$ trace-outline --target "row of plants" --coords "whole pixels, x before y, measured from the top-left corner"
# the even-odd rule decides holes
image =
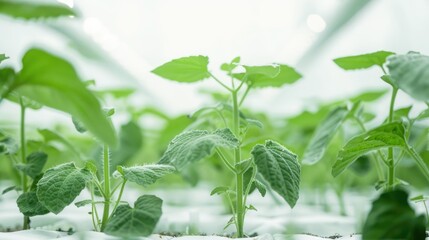
[[[156,108],[127,106],[127,99],[134,91],[128,89],[96,90],[94,81],[84,81],[67,60],[35,47],[27,51],[22,59],[22,68],[17,70],[7,66],[6,54],[0,54],[0,107],[6,101],[17,104],[20,109],[20,117],[18,126],[0,127],[0,164],[8,169],[3,176],[17,183],[4,190],[3,194],[13,191],[19,192],[17,204],[23,216],[23,230],[30,227],[31,217],[51,213],[57,214],[74,202],[75,206],[89,208],[94,230],[125,237],[151,235],[162,213],[162,199],[152,195],[141,195],[132,206],[122,200],[128,182],[148,188],[158,180],[176,182],[177,176],[194,185],[202,178],[219,185],[209,193],[222,196],[232,216],[226,224],[235,226],[236,237],[243,237],[246,212],[258,209],[247,201],[249,194],[256,191],[262,196],[281,197],[291,207],[295,207],[301,188],[335,189],[342,214],[346,214],[343,195],[347,189],[372,185],[381,193],[369,213],[362,230],[364,239],[424,239],[427,217],[416,214],[409,202],[409,195],[404,189],[427,186],[429,153],[427,118],[429,118],[428,101],[429,57],[413,52],[403,55],[383,51],[334,59],[335,63],[345,71],[377,67],[388,90],[368,92],[342,100],[320,105],[316,111],[305,111],[297,115],[278,119],[245,107],[245,101],[253,91],[265,88],[279,88],[299,80],[302,75],[291,67],[283,64],[252,66],[241,64],[239,57],[219,66],[223,73],[222,79],[209,70],[209,59],[204,56],[193,56],[176,59],[159,66],[151,73],[168,80],[184,83],[192,83],[209,80],[216,82],[223,91],[204,91],[213,99],[213,103],[189,115],[171,116]],[[63,5],[42,5],[1,0],[0,13],[27,20],[79,15]],[[69,114],[75,127],[74,132],[64,126],[57,129],[30,129],[26,112],[49,107]],[[155,116],[166,125],[160,129],[142,129],[140,120],[149,115]],[[391,95],[389,105],[385,106],[388,114],[385,118],[370,108],[379,105],[377,101],[387,93]],[[130,120],[121,126],[118,134],[112,123],[116,110],[126,114]],[[411,106],[395,108],[397,93],[416,99]],[[75,203],[76,197],[86,189],[92,198]],[[426,203],[426,195],[412,196],[412,201]],[[107,108],[109,96],[116,99],[115,109]],[[214,177],[207,180],[202,172],[214,172]]]

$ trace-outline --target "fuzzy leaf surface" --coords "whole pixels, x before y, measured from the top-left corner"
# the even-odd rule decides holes
[[[320,124],[317,128],[305,152],[303,159],[303,164],[314,164],[321,160],[329,144],[333,138],[346,117],[348,113],[347,107],[341,106],[332,110],[324,120]]]
[[[426,221],[424,215],[417,216],[411,207],[408,202],[408,194],[402,190],[397,189],[390,192],[383,193],[378,199],[373,202],[372,208],[368,216],[362,231],[362,240],[377,239],[404,239],[408,240],[421,239],[426,239],[426,234],[425,227]]]
[[[134,182],[145,187],[150,185],[154,183],[159,179],[163,177],[176,171],[175,167],[170,165],[156,164],[148,165],[129,167],[119,167],[120,171],[123,175],[124,178],[131,182]]]
[[[110,145],[116,145],[116,135],[113,126],[106,118],[96,97],[87,89],[85,85],[80,79],[72,65],[65,60],[40,49],[29,49],[22,59],[23,67],[21,71],[17,76],[16,80],[12,86],[12,90],[23,96],[47,106],[70,114],[80,120],[86,127],[91,132],[100,140]]]
[[[366,54],[351,56],[343,57],[335,59],[334,60],[335,63],[340,67],[345,70],[349,70],[364,69],[369,68],[373,66],[383,66],[383,65],[386,61],[387,57],[394,54],[393,52],[383,51],[379,51],[375,52]]]
[[[41,152],[34,152],[29,155],[26,157],[27,163],[25,164],[18,164],[17,163],[16,168],[21,171],[26,175],[29,176],[34,179],[34,178],[42,172],[43,168],[47,161],[48,157],[47,153]]]
[[[188,83],[195,82],[208,78],[210,75],[208,69],[208,65],[209,59],[205,56],[190,56],[186,57],[175,59],[160,66],[153,70],[152,69],[152,73],[169,80],[180,82],[184,82]]]
[[[299,197],[300,173],[300,166],[297,160],[297,156],[278,143],[270,140],[267,140],[264,145],[260,144],[256,145],[251,151],[259,172],[270,185],[272,189],[282,196],[291,207],[294,207]]]
[[[16,202],[20,212],[26,216],[30,217],[39,215],[43,215],[49,213],[49,210],[39,202],[38,197],[37,199],[36,191],[29,191],[31,192],[22,193],[18,198]]]
[[[46,171],[44,175],[39,181],[37,185],[37,196],[40,202],[50,211],[57,214],[63,210],[66,206],[70,205],[85,187],[86,183],[91,180],[92,177],[90,172],[85,169],[79,169],[72,163],[65,163]]]
[[[130,237],[145,236],[149,236],[153,231],[162,213],[162,200],[155,196],[151,195],[144,195],[139,197],[135,203],[133,209],[128,205],[120,205],[113,214],[110,220],[106,226],[105,231],[108,234],[127,238]]]
[[[392,82],[402,90],[412,97],[418,100],[425,101],[429,101],[429,56],[422,55],[417,53],[411,53],[404,55],[397,55],[389,57],[387,67],[389,71]]]
[[[346,143],[346,144],[339,153],[337,159],[333,167],[332,171],[332,175],[335,177],[339,175],[342,172],[359,157],[368,153],[372,151],[388,147],[403,147],[407,146],[404,135],[405,131],[403,124],[398,122],[392,122],[394,123],[385,124],[354,137]]]
[[[239,146],[239,142],[229,128],[219,129],[212,132],[204,130],[196,130],[188,131],[178,135],[172,140],[163,156],[159,162],[161,164],[170,164],[174,166],[179,170],[183,169],[187,165],[203,159],[211,155],[215,147],[236,148]]]
[[[14,18],[21,18],[27,20],[33,20],[43,18],[49,18],[64,17],[77,16],[73,9],[63,4],[58,3],[54,4],[46,4],[28,1],[1,0],[0,1],[0,14],[7,15]]]

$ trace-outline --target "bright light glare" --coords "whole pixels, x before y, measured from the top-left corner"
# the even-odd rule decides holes
[[[310,30],[314,32],[319,33],[325,30],[326,26],[326,22],[324,20],[320,15],[314,14],[310,14],[307,18],[307,25],[310,29]]]
[[[74,4],[74,0],[58,0],[56,1],[64,4],[71,8],[73,8]]]

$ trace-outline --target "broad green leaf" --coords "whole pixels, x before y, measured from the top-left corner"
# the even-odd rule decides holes
[[[260,144],[256,145],[251,151],[259,172],[270,185],[272,189],[282,196],[291,207],[294,207],[299,197],[300,173],[300,166],[297,160],[297,156],[278,143],[270,140],[266,140],[265,145]]]
[[[137,91],[135,90],[137,89],[129,88],[118,88],[120,89],[113,88],[115,89],[110,89],[98,91],[95,91],[96,94],[102,96],[100,97],[105,97],[108,95],[109,95],[117,99],[126,98],[130,96]]]
[[[43,105],[24,96],[20,96],[18,93],[14,92],[10,92],[7,96],[7,99],[17,104],[21,104],[21,99],[22,101],[22,105],[26,108],[30,108],[36,110],[40,109],[44,106]]]
[[[73,144],[68,141],[68,140],[57,133],[48,129],[38,129],[38,133],[43,137],[45,142],[47,143],[50,142],[57,142],[61,143],[72,151],[78,156],[80,157],[81,154]]]
[[[10,57],[8,57],[4,54],[0,54],[0,63],[5,60],[9,58]]]
[[[63,210],[66,206],[70,205],[85,187],[86,183],[91,180],[92,177],[90,172],[85,169],[79,169],[72,163],[66,163],[45,171],[44,175],[37,185],[37,196],[40,202],[50,211],[57,214]]]
[[[97,99],[85,86],[78,76],[72,65],[63,59],[39,49],[31,49],[23,56],[23,67],[12,87],[13,90],[22,95],[42,104],[68,113],[80,120],[87,128],[91,132],[102,141],[110,145],[116,145],[116,138],[114,129],[112,125],[106,118]]]
[[[426,222],[424,215],[416,216],[415,212],[408,203],[408,195],[405,191],[397,189],[390,192],[383,193],[378,199],[373,202],[372,208],[367,218],[362,231],[362,240],[383,239],[399,239],[403,240],[426,239],[426,234],[425,228]]]
[[[270,78],[275,78],[280,72],[280,67],[277,65],[269,65],[265,66],[242,66],[245,68],[247,76],[251,77],[253,75],[261,75]]]
[[[417,53],[410,53],[405,55],[397,55],[389,57],[387,67],[389,70],[392,82],[400,89],[407,93],[412,97],[418,100],[427,101],[429,100],[429,56],[422,55]]]
[[[405,147],[407,144],[405,140],[404,135],[405,130],[403,124],[396,122],[392,123],[388,123],[354,137],[350,140],[345,145],[338,155],[337,160],[334,165],[332,171],[332,175],[335,177],[339,175],[342,172],[359,157],[368,153],[372,151],[388,147]]]
[[[351,56],[338,58],[333,60],[338,66],[345,70],[365,69],[374,66],[383,66],[383,65],[386,61],[387,57],[394,54],[393,52],[383,51],[379,51],[375,52],[366,54]]]
[[[126,167],[118,166],[118,170],[123,176],[127,181],[134,182],[145,187],[150,185],[154,183],[159,179],[163,177],[176,171],[175,167],[169,165],[155,164],[150,165],[138,166]],[[117,175],[117,173],[114,174]]]
[[[303,164],[314,164],[321,160],[324,155],[327,148],[329,144],[333,138],[346,117],[348,113],[347,107],[341,106],[332,110],[319,125],[316,130],[308,145],[303,158]]]
[[[210,77],[208,70],[208,65],[209,59],[205,56],[189,56],[191,57],[186,57],[175,59],[160,66],[153,70],[151,72],[165,79],[181,82],[187,82],[187,83],[199,81]]]
[[[213,132],[211,132],[204,130],[195,130],[184,132],[175,137],[170,143],[166,151],[159,162],[161,164],[170,164],[174,166],[179,170],[183,169],[187,165],[203,159],[211,155],[214,148],[218,147],[231,148],[236,148],[239,146],[239,142],[229,128],[224,129],[219,129]]]
[[[257,120],[253,119],[246,118],[247,123],[252,126],[255,126],[261,129],[262,129],[264,125],[263,124],[263,123]]]
[[[230,188],[225,186],[219,186],[221,187],[217,187],[212,190],[210,194],[211,196],[216,195],[214,194],[220,195],[229,191],[230,191]]]
[[[271,75],[268,75],[268,71],[266,74],[257,73],[248,75],[243,74],[233,74],[234,77],[240,80],[246,79],[246,83],[256,88],[271,87],[280,87],[286,84],[292,84],[298,80],[303,76],[290,66],[281,64],[277,67],[281,70],[277,75],[273,75],[274,71],[271,72]]]
[[[25,1],[7,0],[0,0],[0,14],[7,15],[14,18],[20,18],[28,20],[31,20],[43,18],[51,18],[64,17],[77,16],[76,12],[71,8],[63,4],[58,3],[54,2],[51,4],[42,3],[38,2]]]
[[[155,196],[151,195],[144,195],[139,197],[135,203],[133,209],[128,205],[120,205],[113,214],[111,218],[106,226],[105,231],[108,234],[122,237],[127,238],[141,236],[149,236],[154,230],[156,225],[159,220],[162,213],[162,200]]]
[[[265,196],[267,191],[266,187],[263,183],[256,179],[255,180],[253,183],[255,187],[261,195],[263,197]]]
[[[42,172],[43,168],[47,161],[48,157],[47,153],[41,152],[34,152],[29,155],[28,155],[26,159],[27,163],[23,164],[18,164],[15,166],[18,170],[22,171],[25,175],[29,176],[34,179],[34,178]]]
[[[356,102],[360,101],[365,102],[370,102],[375,101],[379,99],[385,95],[389,91],[387,90],[376,90],[372,91],[367,91],[360,94],[349,99],[352,102]]]
[[[228,72],[230,72],[235,69],[238,65],[241,59],[239,58],[241,57],[235,57],[230,63],[226,63],[222,64],[220,68],[221,68],[221,70]]]
[[[36,194],[36,191],[29,191],[31,192],[22,193],[18,198],[16,202],[21,213],[29,217],[40,215],[43,215],[49,213],[49,210],[39,202],[38,198]]]

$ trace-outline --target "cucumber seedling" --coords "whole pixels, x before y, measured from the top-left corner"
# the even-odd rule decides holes
[[[347,142],[339,153],[337,160],[332,169],[333,176],[336,177],[346,169],[361,156],[368,154],[374,159],[380,182],[377,187],[392,191],[393,187],[403,181],[396,177],[396,169],[398,164],[405,156],[409,156],[416,164],[416,165],[425,178],[429,181],[429,169],[420,155],[409,142],[411,131],[417,122],[429,118],[429,111],[426,109],[415,117],[408,116],[412,106],[405,108],[395,109],[395,105],[397,93],[401,90],[416,100],[424,102],[428,104],[429,96],[429,57],[413,52],[403,55],[396,55],[391,52],[379,51],[374,53],[338,58],[334,60],[337,65],[346,70],[366,69],[377,65],[381,71],[381,80],[388,84],[391,90],[390,104],[387,106],[389,111],[388,115],[383,123],[372,129],[367,129],[362,119],[362,112],[358,104],[353,105],[350,111],[343,114],[351,117],[357,122],[363,132],[353,137]]]
[[[253,206],[247,204],[247,198],[252,189],[257,188],[264,197],[266,189],[263,183],[257,179],[257,175],[261,175],[275,192],[281,195],[290,206],[294,207],[299,197],[300,167],[296,155],[276,141],[266,140],[264,144],[256,144],[249,154],[243,151],[244,143],[248,128],[254,126],[263,127],[259,121],[247,118],[239,109],[247,97],[249,92],[255,88],[280,87],[286,84],[291,84],[302,78],[300,74],[287,65],[277,64],[262,66],[254,66],[240,65],[240,57],[233,59],[230,63],[222,64],[221,68],[226,74],[228,81],[223,81],[208,70],[208,56],[191,56],[173,60],[158,67],[152,71],[156,75],[169,80],[185,83],[193,83],[209,78],[218,83],[230,95],[230,101],[226,103],[219,103],[222,109],[229,111],[227,115],[217,107],[205,108],[204,111],[217,111],[222,126],[210,131],[205,129],[187,130],[176,136],[169,144],[159,163],[174,165],[180,172],[188,165],[208,157],[215,153],[234,176],[235,189],[225,186],[216,187],[210,194],[225,194],[229,200],[233,216],[227,225],[234,224],[236,228],[236,237],[244,237],[244,221],[247,210],[256,210]]]

